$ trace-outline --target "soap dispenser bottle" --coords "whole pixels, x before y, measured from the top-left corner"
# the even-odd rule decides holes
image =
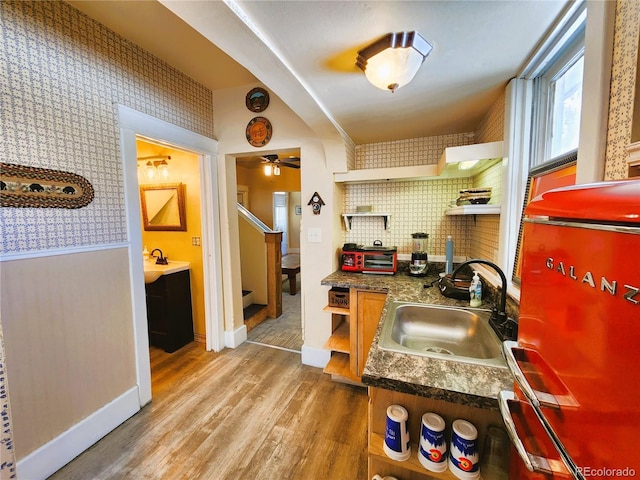
[[[145,245],[142,254],[143,252],[143,261],[148,261],[149,259],[149,252],[146,246]]]
[[[477,271],[474,271],[474,275],[471,282],[469,289],[470,293],[470,306],[475,308],[476,307],[480,307],[482,298],[482,284]]]

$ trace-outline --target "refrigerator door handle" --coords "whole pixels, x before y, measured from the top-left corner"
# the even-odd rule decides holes
[[[503,353],[509,370],[517,384],[531,404],[536,408],[540,408],[540,403],[533,389],[530,385],[519,365],[515,357],[514,350],[521,348],[516,341],[504,341],[502,345]]]
[[[529,471],[534,472],[535,470],[533,463],[523,443],[519,437],[516,428],[515,423],[511,414],[508,403],[509,400],[515,400],[515,394],[511,391],[500,391],[498,397],[499,410],[502,416],[508,435],[518,454],[526,467]]]
[[[533,407],[539,410],[540,406],[554,408],[577,408],[579,405],[575,398],[564,384],[548,366],[536,351],[521,347],[516,341],[504,341],[502,345],[503,354],[507,365],[517,384]],[[530,384],[520,366],[519,361],[528,362],[539,370],[539,377],[546,379],[545,387],[552,391],[539,391],[534,389]]]
[[[528,452],[518,434],[516,426],[508,403],[518,401],[513,391],[501,391],[498,396],[499,409],[505,424],[508,435],[517,452],[527,469],[532,472],[538,472],[563,478],[572,478],[578,480],[585,480],[583,476],[569,458],[569,465],[567,465],[567,454],[559,451],[561,460],[552,459],[532,454]],[[550,439],[557,450],[558,446],[554,439],[550,434]],[[534,409],[537,413],[535,406]]]

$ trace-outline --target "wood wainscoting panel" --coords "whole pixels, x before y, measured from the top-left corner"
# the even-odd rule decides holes
[[[107,404],[136,384],[136,378],[130,277],[127,247],[96,251],[16,260],[2,262],[0,288],[2,325],[5,343],[7,371],[13,418],[14,442],[18,461]]]

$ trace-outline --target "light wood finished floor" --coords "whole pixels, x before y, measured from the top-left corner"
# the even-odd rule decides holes
[[[290,295],[289,290],[289,281],[285,275],[283,279],[282,310],[282,315],[276,319],[266,319],[248,332],[248,340],[253,342],[285,348],[300,352],[303,344],[301,321],[301,304],[300,281],[300,274],[297,274],[297,290],[296,295]]]
[[[93,479],[165,479],[250,480],[254,479],[365,480],[367,476],[367,393],[363,388],[333,382],[319,369],[303,365],[297,353],[246,343],[235,349],[227,349],[220,353],[206,352],[200,344],[192,343],[172,354],[152,347],[151,354],[153,401],[137,414],[51,477],[52,480]]]

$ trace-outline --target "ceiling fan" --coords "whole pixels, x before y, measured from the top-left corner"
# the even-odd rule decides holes
[[[280,175],[280,166],[297,169],[301,168],[300,167],[300,158],[292,156],[284,158],[279,158],[278,154],[273,154],[259,157],[263,160],[261,163],[264,164],[264,172],[268,177],[272,173],[275,175]]]
[[[271,164],[283,166],[291,168],[299,169],[300,167],[299,163],[300,159],[299,157],[291,156],[283,158],[279,158],[278,154],[273,154],[271,155],[267,155],[260,157],[263,161],[262,163],[267,164],[271,163]]]

